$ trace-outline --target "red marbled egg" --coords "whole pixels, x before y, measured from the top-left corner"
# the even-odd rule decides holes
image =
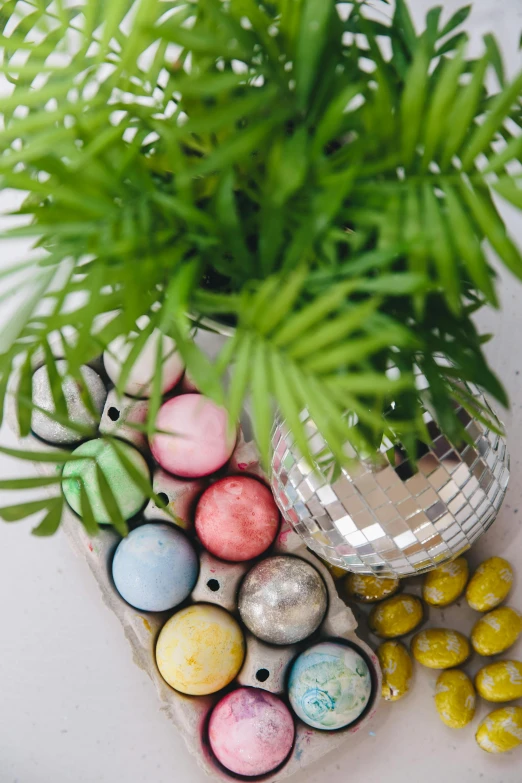
[[[270,546],[276,537],[279,526],[279,513],[271,492],[265,485],[255,479],[244,476],[234,476],[219,480],[204,492],[197,506],[195,523],[197,535],[207,550],[219,558],[230,561],[245,561],[259,556]]]

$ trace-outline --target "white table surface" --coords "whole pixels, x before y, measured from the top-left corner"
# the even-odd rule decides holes
[[[117,620],[106,609],[85,563],[73,557],[62,534],[45,541],[30,536],[30,523],[0,524],[0,783],[120,783],[203,783],[208,780],[190,757],[176,731],[161,712],[150,680],[132,661],[130,650]],[[399,783],[407,779],[429,783],[520,783],[522,776],[522,749],[499,757],[488,756],[475,745],[474,732],[479,717],[488,711],[483,703],[472,726],[456,732],[445,727],[435,713],[432,694],[437,673],[417,669],[414,686],[409,697],[395,704],[383,704],[372,727],[292,779],[304,783],[339,783],[384,780]],[[519,575],[508,603],[522,610],[522,413],[522,287],[504,274],[501,285],[503,313],[484,313],[480,321],[497,335],[487,349],[493,366],[503,378],[511,397],[512,409],[506,416],[512,461],[512,475],[508,496],[496,523],[469,554],[472,565],[495,553],[509,558]],[[475,0],[470,25],[477,48],[484,32],[495,31],[504,50],[510,75],[522,66],[517,47],[522,26],[522,0]],[[431,614],[429,623],[470,630],[476,613],[463,606]],[[27,468],[0,456],[0,477],[15,476]],[[0,264],[10,263],[22,252],[19,245],[3,243]],[[522,225],[511,210],[503,210],[511,229],[522,245]],[[415,0],[415,18],[421,19],[432,2]],[[462,4],[456,0],[443,0],[445,18]],[[9,193],[0,195],[0,208],[5,209],[14,203]],[[0,504],[14,502],[11,495],[0,493]],[[522,659],[522,642],[509,654]],[[3,429],[2,443],[13,442],[7,429]],[[478,662],[473,659],[467,671],[475,672]]]

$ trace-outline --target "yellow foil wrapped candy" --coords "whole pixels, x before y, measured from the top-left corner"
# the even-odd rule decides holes
[[[471,642],[474,649],[479,655],[490,656],[502,653],[514,644],[522,631],[522,617],[519,612],[509,607],[499,607],[486,614],[477,621],[471,633]]]
[[[421,601],[413,595],[401,594],[387,599],[373,608],[368,619],[370,629],[377,635],[383,638],[393,638],[408,634],[412,631],[423,621],[423,609]]]
[[[461,665],[470,655],[470,646],[468,640],[459,632],[447,629],[427,629],[417,633],[413,638],[411,644],[412,652],[415,659],[424,666],[435,669],[448,669]]]
[[[469,577],[469,570],[467,562],[463,556],[452,562],[444,564],[431,571],[426,575],[423,587],[423,599],[429,604],[435,606],[444,607],[452,603],[458,599],[464,591]]]
[[[235,678],[243,663],[245,648],[244,637],[239,625],[232,615],[220,607],[204,604],[194,604],[174,614],[163,627],[158,638],[156,650],[156,659],[160,673],[169,685],[180,692],[190,695],[203,695],[215,693],[225,687]]]
[[[476,740],[479,746],[487,752],[497,754],[512,750],[522,743],[522,707],[504,707],[490,713],[480,724],[476,733]]]
[[[362,603],[369,603],[383,600],[393,595],[398,591],[400,584],[399,578],[395,577],[379,577],[372,575],[356,574],[350,573],[343,582],[343,587],[347,598]]]
[[[462,728],[469,724],[473,718],[476,706],[476,699],[475,690],[469,677],[462,671],[455,669],[441,672],[436,682],[435,699],[436,708],[442,721],[450,728]]]
[[[466,592],[466,598],[471,608],[483,612],[489,611],[499,605],[507,596],[511,588],[513,580],[513,571],[511,566],[505,559],[498,557],[492,557],[482,563],[477,569],[468,584]]]
[[[485,699],[492,702],[505,702],[514,700],[522,697],[522,663],[518,661],[509,660],[507,661],[498,661],[490,664],[482,668],[477,674],[475,680],[475,686],[480,696]]]
[[[382,643],[377,650],[377,654],[381,667],[383,679],[382,692],[382,696],[385,700],[396,701],[400,699],[408,693],[410,686],[413,670],[413,663],[410,655],[404,645],[397,641],[393,640]]]

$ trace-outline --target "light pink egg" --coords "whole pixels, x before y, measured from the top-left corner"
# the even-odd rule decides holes
[[[271,492],[264,484],[252,478],[244,476],[232,476],[220,480],[207,489],[199,500],[196,511],[196,533],[206,549],[219,558],[231,561],[245,561],[258,556],[270,546],[275,538],[279,527],[279,513]]]
[[[267,691],[255,688],[240,688],[225,696],[214,708],[209,723],[209,738],[211,747],[215,755],[224,767],[234,773],[245,776],[255,776],[265,774],[277,768],[287,758],[293,744],[295,730],[293,720],[289,710],[281,700]]]
[[[162,468],[178,476],[194,478],[208,475],[220,469],[229,459],[235,446],[236,432],[228,432],[228,416],[226,411],[209,399],[200,394],[185,394],[169,400],[162,405],[156,419],[156,430],[172,433],[154,435],[151,440],[152,455]]]

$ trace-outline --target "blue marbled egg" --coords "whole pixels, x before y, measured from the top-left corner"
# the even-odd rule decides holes
[[[307,724],[317,729],[333,730],[345,727],[356,721],[366,708],[372,693],[372,684],[370,671],[364,658],[356,650],[342,644],[331,642],[322,642],[312,646],[298,656],[291,669],[288,687],[290,703],[297,716]]]
[[[122,597],[132,606],[143,611],[162,611],[174,608],[187,598],[196,583],[199,565],[197,554],[186,535],[172,525],[157,523],[141,525],[123,539],[118,546],[113,560],[112,571],[115,586]]]

